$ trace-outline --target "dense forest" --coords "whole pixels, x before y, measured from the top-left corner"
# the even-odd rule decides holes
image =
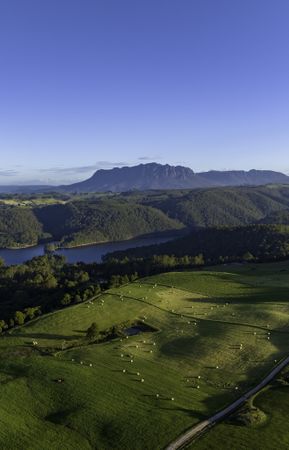
[[[44,238],[44,235],[42,231],[42,224],[37,219],[32,209],[2,205],[0,208],[0,248],[7,247],[13,247],[34,245],[38,243],[40,239]]]
[[[62,245],[68,247],[93,242],[113,241],[129,239],[138,236],[153,233],[180,229],[184,226],[177,221],[166,216],[163,212],[149,206],[145,206],[119,199],[107,199],[103,200],[97,200],[75,201],[62,205],[57,205],[39,208],[34,212],[38,219],[43,225],[44,231],[48,233]]]
[[[189,191],[169,191],[150,193],[148,195],[131,193],[127,194],[129,198],[133,198],[142,204],[149,205],[161,210],[170,217],[174,218],[178,220],[188,227],[202,227],[235,226],[246,225],[258,222],[270,214],[283,210],[289,207],[289,186],[263,186],[261,187],[214,188],[204,189],[197,189]]]
[[[277,211],[270,214],[260,221],[260,223],[269,224],[280,224],[289,225],[289,209],[284,209],[286,210]]]
[[[98,242],[124,240],[148,234],[184,231],[193,229],[226,226],[234,227],[262,223],[272,224],[276,223],[289,224],[289,186],[273,185],[260,187],[241,187],[139,192],[131,192],[120,194],[60,195],[54,195],[54,205],[51,198],[40,199],[35,196],[9,196],[9,201],[18,200],[13,204],[6,204],[0,198],[0,247],[20,247],[47,241],[57,241],[61,246],[68,247]]]
[[[289,256],[289,226],[283,225],[251,225],[240,227],[227,227],[200,229],[194,231],[186,236],[166,243],[144,247],[140,247],[127,250],[106,255],[105,260],[124,260],[138,258],[146,259],[158,255],[174,256],[178,258],[185,256],[194,256],[202,254],[203,259],[206,264],[214,263],[213,264],[231,261],[267,261],[286,258]]]
[[[11,247],[22,247],[48,241],[58,241],[60,246],[69,247],[99,242],[125,240],[144,235],[166,232],[174,232],[184,228],[184,225],[169,217],[161,211],[154,208],[125,201],[117,201],[108,198],[104,200],[95,199],[91,200],[72,201],[64,204],[58,204],[31,208],[29,207],[5,205],[0,206],[0,248]]]

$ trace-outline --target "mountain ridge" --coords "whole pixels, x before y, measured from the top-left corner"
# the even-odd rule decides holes
[[[190,168],[182,166],[172,166],[168,164],[163,165],[156,163],[148,163],[135,166],[109,169],[102,169],[95,172],[89,179],[60,188],[67,192],[104,192],[108,191],[115,192],[123,192],[133,190],[162,189],[187,189],[231,186],[277,184],[289,184],[289,177],[283,173],[267,170],[258,170],[252,169],[249,171],[238,170],[230,171],[213,171],[196,173]]]
[[[117,167],[110,169],[99,169],[88,179],[68,185],[54,186],[0,186],[0,193],[28,193],[54,191],[55,192],[79,193],[88,192],[123,192],[136,190],[140,191],[151,190],[174,189],[190,189],[216,187],[237,186],[254,186],[270,184],[289,184],[289,176],[279,172],[268,170],[260,170],[252,169],[248,171],[238,170],[219,171],[215,170],[204,172],[195,173],[191,168],[179,165],[175,166],[153,162],[141,165]]]

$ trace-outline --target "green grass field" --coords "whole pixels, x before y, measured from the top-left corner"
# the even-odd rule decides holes
[[[0,392],[1,396],[0,411],[0,448],[15,450],[102,449],[152,450],[161,449],[188,427],[219,410],[258,381],[282,358],[289,353],[289,262],[266,265],[223,266],[218,269],[164,274],[140,280],[118,289],[112,289],[91,303],[77,305],[43,317],[14,331],[10,336],[2,337],[0,343]],[[100,344],[89,345],[62,350],[73,343],[82,342],[85,331],[94,320],[101,331],[123,323],[131,324],[142,320],[159,330]],[[220,425],[206,436],[195,443],[192,448],[227,448],[215,444],[214,437],[207,446],[203,442],[225,425]],[[41,350],[51,350],[51,354],[42,354]],[[33,347],[32,340],[37,340],[39,346]],[[63,383],[57,383],[56,379],[63,379]],[[229,447],[251,449],[247,447]]]
[[[218,425],[210,431],[187,447],[187,450],[210,450],[221,449],[227,450],[236,449],[245,450],[252,449],[256,450],[289,449],[289,438],[287,416],[288,416],[289,386],[277,386],[273,383],[269,388],[262,391],[254,400],[253,404],[265,414],[265,421],[259,425],[243,426],[238,424],[230,423],[228,419]]]

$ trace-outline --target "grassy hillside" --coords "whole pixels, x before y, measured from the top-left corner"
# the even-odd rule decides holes
[[[214,450],[217,448],[221,448],[225,450],[230,450],[233,448],[237,448],[241,450],[261,449],[265,450],[280,449],[286,450],[289,446],[288,425],[287,416],[288,412],[289,390],[289,385],[287,380],[284,384],[276,381],[264,390],[254,399],[251,411],[256,408],[263,416],[261,423],[248,423],[240,424],[234,418],[230,418],[218,425],[199,439],[187,447],[188,450]],[[286,369],[285,373],[288,380],[288,372]],[[241,413],[237,412],[236,416]]]
[[[60,448],[71,449],[161,449],[185,429],[222,407],[253,385],[273,367],[276,361],[288,353],[289,335],[288,279],[289,267],[288,262],[268,265],[223,268],[216,271],[173,272],[144,279],[109,291],[91,302],[74,306],[40,318],[0,338],[0,392],[1,396],[0,417],[3,424],[0,434],[0,447],[9,450],[31,449],[56,450]],[[126,326],[143,321],[158,330],[96,344],[89,344],[84,340],[85,331],[94,320],[101,332],[115,326]],[[33,340],[38,342],[37,346],[32,345]]]

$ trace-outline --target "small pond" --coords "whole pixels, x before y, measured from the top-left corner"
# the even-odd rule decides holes
[[[124,328],[124,333],[128,336],[132,336],[137,335],[144,332],[154,332],[158,331],[157,329],[145,323],[139,322],[138,323],[131,326],[125,329]]]

